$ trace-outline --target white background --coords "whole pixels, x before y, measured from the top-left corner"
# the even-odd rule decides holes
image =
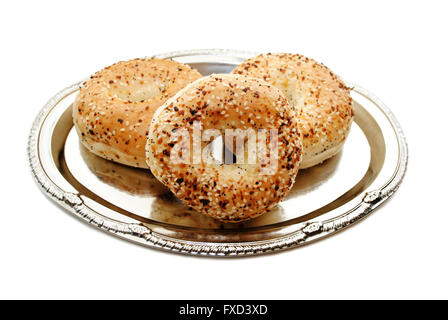
[[[446,183],[448,53],[447,44],[447,1],[279,1],[107,1],[78,1],[70,3],[65,1],[3,1],[0,5],[0,93],[1,116],[0,125],[1,153],[0,298],[247,298],[448,298],[448,280],[447,233],[448,219]],[[43,104],[57,91],[116,61],[171,51],[197,48],[223,48],[261,51],[301,53],[323,62],[343,77],[371,90],[391,108],[401,123],[408,140],[410,153],[408,173],[397,194],[377,212],[361,223],[335,236],[305,247],[273,255],[242,259],[220,259],[188,257],[151,250],[119,240],[82,223],[51,203],[32,180],[26,157],[27,136],[33,120]]]

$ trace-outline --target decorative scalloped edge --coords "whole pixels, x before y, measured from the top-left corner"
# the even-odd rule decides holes
[[[378,106],[387,116],[397,136],[399,146],[400,156],[396,172],[390,181],[379,189],[366,192],[362,201],[352,209],[336,218],[304,224],[300,229],[295,231],[290,234],[269,240],[237,243],[209,243],[181,240],[157,234],[142,224],[123,223],[105,217],[86,206],[78,194],[67,192],[58,187],[46,174],[39,158],[38,142],[40,129],[46,117],[55,105],[64,97],[79,89],[82,82],[79,82],[61,91],[48,101],[38,114],[31,128],[28,143],[28,157],[31,170],[35,179],[47,196],[76,216],[100,229],[142,244],[147,246],[185,254],[209,256],[244,256],[261,254],[298,246],[336,232],[358,221],[366,216],[387,199],[397,190],[402,181],[406,171],[408,158],[408,150],[406,140],[400,125],[390,109],[375,96],[366,90],[356,85],[351,85],[352,90],[366,97]],[[247,52],[215,49],[213,50],[195,50],[169,53],[156,56],[161,57],[172,57],[193,54],[218,54],[231,56],[237,54],[252,54]]]

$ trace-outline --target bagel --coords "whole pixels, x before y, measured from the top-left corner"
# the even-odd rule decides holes
[[[123,164],[147,169],[145,158],[145,150],[147,130],[156,109],[186,85],[201,77],[197,71],[188,66],[175,61],[155,58],[148,59],[137,59],[119,62],[98,72],[83,84],[73,104],[73,116],[74,124],[83,145],[96,155]]]
[[[291,107],[296,110],[303,138],[303,155],[300,169],[304,169],[318,164],[338,153],[341,149],[349,132],[354,115],[349,88],[344,84],[342,80],[325,66],[313,60],[298,54],[262,54],[244,61],[231,72],[235,74],[246,75],[261,78],[278,88],[284,93]]]
[[[179,199],[197,211],[222,221],[237,222],[253,218],[267,212],[286,196],[294,182],[301,158],[302,141],[296,114],[289,106],[287,100],[280,90],[260,79],[240,75],[224,74],[217,74],[202,78],[185,87],[156,111],[150,126],[147,147],[147,162],[155,177],[168,187]],[[255,130],[259,133],[263,130],[271,132],[264,141],[257,135],[257,148],[264,144],[276,147],[264,155],[257,154],[256,161],[248,161],[226,164],[206,156],[199,155],[199,162],[193,149],[199,144],[200,150],[207,150],[207,141],[192,141],[189,136],[194,133],[195,125],[201,127],[201,133],[205,133],[209,130],[215,130],[215,136],[223,135],[227,144],[228,130]],[[244,146],[244,159],[254,155]],[[179,131],[187,132],[188,136],[178,136]],[[193,155],[182,152],[189,149],[193,151]],[[183,162],[172,161],[174,156],[183,161]],[[237,152],[243,150],[237,143]]]

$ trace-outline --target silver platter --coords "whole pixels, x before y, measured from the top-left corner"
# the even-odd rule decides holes
[[[80,87],[81,81],[59,92],[45,105],[36,118],[31,130],[28,147],[29,161],[35,178],[47,196],[82,220],[116,236],[150,247],[187,254],[213,256],[241,256],[261,254],[294,247],[320,239],[352,225],[376,209],[393,194],[400,184],[406,171],[408,153],[405,138],[399,124],[393,114],[378,98],[359,86],[350,84],[355,102],[355,121],[342,152],[320,165],[299,172],[294,187],[278,208],[254,220],[238,224],[224,224],[195,212],[178,200],[152,176],[149,170],[131,168],[102,159],[88,152],[79,143],[71,118],[71,105]],[[213,73],[229,73],[238,63],[255,54],[223,50],[198,50],[162,54],[157,57],[170,58],[191,65],[205,75]]]

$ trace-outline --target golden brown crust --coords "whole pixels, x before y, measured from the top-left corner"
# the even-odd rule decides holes
[[[259,79],[238,75],[213,75],[199,79],[182,90],[158,109],[151,124],[147,147],[147,161],[155,177],[167,186],[177,197],[197,211],[224,221],[237,222],[253,218],[273,208],[290,190],[298,170],[301,156],[301,136],[295,113],[289,106],[286,99],[280,90]],[[176,164],[171,161],[171,154],[179,141],[173,143],[172,134],[180,129],[187,129],[191,134],[195,121],[200,121],[203,130],[214,129],[222,132],[226,129],[278,129],[278,169],[270,175],[259,174],[264,165],[260,163],[239,165],[206,164],[202,163]]]
[[[349,132],[354,114],[349,90],[338,76],[333,73],[325,66],[313,60],[298,54],[263,54],[247,60],[235,68],[232,73],[246,75],[261,78],[280,89],[286,96],[290,105],[296,110],[303,136],[303,158],[300,168],[306,168],[317,164],[332,156],[339,151]]]
[[[84,83],[73,105],[73,119],[82,143],[92,152],[102,157],[131,166],[147,168],[145,160],[145,148],[147,131],[155,110],[171,97],[188,84],[201,77],[197,71],[186,65],[170,60],[153,58],[149,59],[137,59],[119,62],[98,72]]]

